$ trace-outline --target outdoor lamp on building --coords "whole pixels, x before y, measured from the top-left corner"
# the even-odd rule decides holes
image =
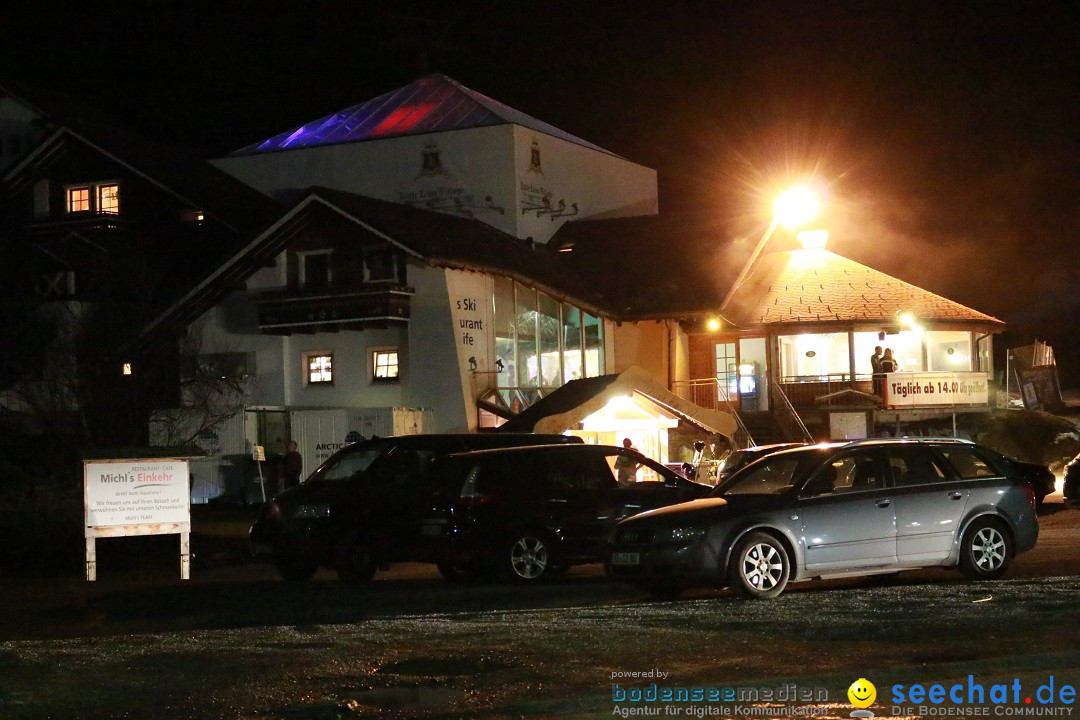
[[[816,215],[820,207],[820,203],[815,192],[806,185],[800,185],[791,188],[780,194],[774,202],[772,221],[758,242],[751,255],[723,300],[722,307],[729,302],[734,293],[743,282],[777,228],[781,224],[793,231],[807,222]]]

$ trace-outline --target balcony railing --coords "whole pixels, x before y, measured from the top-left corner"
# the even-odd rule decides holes
[[[255,296],[259,326],[262,333],[285,335],[289,334],[363,329],[405,325],[409,322],[411,298],[415,290],[402,285],[365,284],[351,287],[268,291]]]

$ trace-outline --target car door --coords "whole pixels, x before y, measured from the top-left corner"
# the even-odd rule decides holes
[[[612,521],[610,505],[605,499],[616,486],[616,480],[598,454],[590,452],[549,453],[543,458],[545,499],[549,525],[560,534],[563,544],[561,552],[575,559],[591,558],[597,555],[608,526]]]
[[[829,573],[889,566],[896,564],[896,521],[891,488],[881,457],[872,448],[848,450],[831,458],[811,476],[792,508],[793,521],[800,527],[806,569],[811,573]]]
[[[893,496],[897,521],[897,554],[900,565],[917,566],[940,563],[950,555],[957,530],[967,504],[970,492],[964,481],[956,477],[942,457],[927,444],[892,445],[883,449],[895,489]]]

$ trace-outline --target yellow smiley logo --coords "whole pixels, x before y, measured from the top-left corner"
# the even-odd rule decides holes
[[[866,708],[873,704],[876,699],[876,688],[872,683],[864,678],[860,678],[849,687],[847,693],[850,701],[856,708]]]

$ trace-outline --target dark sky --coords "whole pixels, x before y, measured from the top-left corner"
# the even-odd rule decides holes
[[[1070,2],[764,1],[400,3],[281,3],[265,2],[84,4],[82,10],[37,3],[31,13],[0,9],[0,75],[80,96],[130,119],[142,129],[220,154],[411,82],[427,72],[444,72],[467,86],[659,171],[662,211],[693,210],[714,213],[731,239],[755,240],[768,222],[767,194],[812,172],[830,191],[823,223],[831,230],[831,249],[1000,317],[1012,325],[1017,342],[1032,333],[1054,340],[1060,354],[1080,351],[1067,343],[1080,325],[1076,242],[1080,235],[1080,12]]]

